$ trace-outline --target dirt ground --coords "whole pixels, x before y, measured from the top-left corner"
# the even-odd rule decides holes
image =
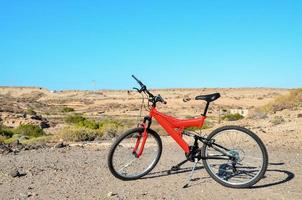
[[[60,148],[46,148],[22,151],[16,154],[10,153],[6,155],[0,153],[0,199],[129,199],[279,199],[302,199],[302,110],[285,110],[271,114],[264,118],[247,118],[234,122],[224,122],[218,124],[214,110],[227,107],[234,108],[238,107],[249,108],[262,106],[281,94],[287,94],[289,90],[273,89],[256,89],[176,89],[155,91],[165,97],[168,102],[167,107],[158,107],[163,112],[181,117],[199,116],[201,110],[200,102],[192,101],[184,103],[182,98],[187,95],[191,98],[198,94],[220,91],[223,98],[219,99],[211,108],[209,115],[215,126],[204,131],[208,133],[219,126],[233,124],[244,126],[255,132],[263,141],[267,148],[269,156],[269,166],[265,177],[252,188],[246,189],[234,189],[223,187],[210,178],[201,163],[194,175],[194,180],[189,188],[183,189],[191,170],[192,163],[185,164],[181,170],[168,175],[167,170],[185,158],[180,148],[168,136],[162,136],[163,144],[163,154],[157,166],[146,176],[138,180],[125,182],[117,179],[111,175],[107,166],[107,155],[111,141],[101,141],[90,143],[70,144],[70,147]],[[1,108],[3,112],[14,113],[23,112],[30,104],[39,114],[44,113],[49,118],[58,114],[57,107],[68,106],[74,108],[77,113],[84,113],[88,115],[129,116],[136,114],[140,100],[138,95],[124,91],[80,92],[72,91],[52,92],[41,89],[23,88],[4,88],[0,88]],[[281,123],[274,123],[275,117],[282,117]],[[16,177],[12,176],[16,169],[21,173]],[[125,97],[123,101],[119,98]]]
[[[10,154],[1,156],[0,170],[0,189],[1,199],[119,199],[222,199],[273,199],[302,199],[302,193],[301,189],[302,183],[302,157],[301,146],[295,143],[293,148],[287,148],[287,146],[278,146],[269,143],[265,140],[269,153],[269,166],[265,177],[252,188],[248,189],[234,189],[223,187],[208,176],[201,163],[194,175],[194,180],[189,188],[182,188],[188,177],[193,163],[186,163],[180,171],[168,175],[167,171],[173,165],[183,160],[184,156],[179,147],[167,137],[162,137],[164,147],[162,156],[158,164],[151,173],[141,179],[134,181],[122,181],[117,179],[111,175],[107,167],[106,159],[109,146],[112,141],[104,141],[100,143],[96,143],[69,147],[59,149],[51,148],[23,151],[16,155]],[[15,168],[26,175],[13,178],[8,174]]]

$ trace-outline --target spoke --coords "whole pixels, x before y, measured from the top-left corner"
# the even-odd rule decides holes
[[[252,177],[250,178],[254,178],[257,174],[257,172],[255,175],[255,171],[244,171],[240,170],[240,172],[246,175]],[[240,175],[241,175],[241,174],[240,173]]]
[[[213,156],[222,157],[220,156],[228,157],[226,155],[218,154],[208,154],[208,156]]]
[[[246,155],[243,157],[248,158],[259,160],[262,160],[262,158],[260,158],[252,156],[246,156]]]
[[[248,166],[236,166],[237,169],[255,169],[258,167]],[[238,164],[238,163],[237,162],[237,164]],[[239,163],[239,165],[240,165],[240,164]]]
[[[245,161],[245,162],[236,163],[242,166],[249,167],[261,167],[261,165],[256,166],[258,165],[255,163],[250,163]]]
[[[136,160],[138,159],[136,158],[133,159],[121,168],[119,171],[122,171],[129,166]]]
[[[214,161],[210,159],[206,160],[207,166],[208,164],[210,170],[215,176],[221,180],[230,184],[243,184],[248,183],[257,177],[261,171],[263,164],[264,160],[260,146],[254,138],[247,134],[243,131],[237,130],[226,130],[215,135],[210,139],[215,139],[215,142],[212,147],[207,146],[206,153],[207,156],[220,157],[220,158],[225,157],[230,159],[228,161],[216,160]],[[219,143],[216,145],[214,144]]]

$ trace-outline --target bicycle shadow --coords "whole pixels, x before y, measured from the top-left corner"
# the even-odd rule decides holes
[[[281,173],[285,174],[286,177],[285,178],[274,182],[268,183],[257,185],[252,186],[250,187],[251,189],[264,188],[273,186],[278,185],[291,181],[295,176],[296,175],[292,172],[287,170],[277,169],[267,169],[266,175],[264,177],[265,180],[267,177],[267,173],[270,172],[274,172]],[[281,163],[269,163],[269,165],[276,166],[280,166],[286,164],[283,162],[279,162]]]
[[[154,172],[149,173],[147,176],[140,178],[143,179],[149,179],[163,177],[167,176],[171,176],[184,173],[191,172],[192,170],[192,168],[191,167],[188,167],[184,168],[180,168],[179,170],[175,171],[171,171],[171,174],[170,172],[169,174],[170,170],[165,170]],[[202,166],[198,166],[195,169],[195,171],[197,171],[205,168]]]
[[[285,176],[285,178],[273,182],[261,184],[259,185],[251,186],[250,189],[254,189],[270,187],[273,186],[283,184],[292,180],[295,176],[296,175],[292,172],[287,170],[277,169],[267,169],[266,176],[263,177],[263,179],[266,179],[267,177],[267,173],[271,172],[276,173],[284,174]],[[177,171],[171,171],[173,172],[169,173],[170,170],[163,170],[149,173],[147,176],[140,178],[143,179],[149,179],[162,177],[169,176],[178,175],[178,174],[191,172],[192,168],[191,167],[187,167],[185,168],[181,168]],[[280,166],[286,164],[281,162],[279,163],[269,163],[269,165],[274,166]],[[210,179],[211,177],[207,176],[209,177],[195,178],[192,180],[193,182],[203,179]],[[199,166],[195,168],[195,171],[201,170],[205,168],[203,166]],[[195,184],[191,184],[191,186],[198,185],[196,182]]]

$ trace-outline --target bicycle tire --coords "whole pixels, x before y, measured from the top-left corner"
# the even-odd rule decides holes
[[[261,169],[257,176],[250,181],[246,183],[242,184],[230,184],[229,182],[221,180],[218,176],[219,175],[214,174],[210,167],[208,162],[207,159],[203,159],[203,164],[206,170],[211,177],[217,182],[226,187],[237,188],[247,188],[252,186],[258,182],[264,175],[267,169],[268,163],[268,155],[265,146],[261,140],[256,134],[249,130],[243,127],[237,126],[223,126],[213,131],[206,139],[210,140],[215,136],[223,131],[234,130],[244,133],[253,138],[261,150],[263,160]],[[210,147],[206,144],[204,144],[202,148],[202,156],[206,158],[206,153],[207,147]]]
[[[153,136],[158,145],[158,151],[155,160],[148,166],[146,170],[141,173],[134,176],[129,177],[121,175],[122,174],[118,173],[114,166],[113,161],[113,157],[116,150],[116,149],[121,142],[130,135],[134,133],[141,133],[145,130],[142,128],[135,128],[127,131],[124,134],[120,135],[112,145],[110,150],[109,151],[107,162],[110,172],[117,178],[125,181],[134,180],[138,179],[148,174],[157,164],[161,156],[162,152],[162,142],[159,135],[154,131],[151,129],[147,129],[147,133]],[[148,142],[148,137],[146,143],[147,144]],[[141,155],[144,156],[144,153]]]

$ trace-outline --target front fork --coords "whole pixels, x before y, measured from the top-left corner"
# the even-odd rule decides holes
[[[135,145],[135,146],[132,152],[134,156],[138,158],[142,155],[146,141],[148,137],[148,134],[147,129],[150,128],[151,123],[152,121],[151,117],[147,116],[143,118],[145,119],[144,120],[143,123],[142,123],[137,126],[144,128],[144,129],[143,133],[138,135]],[[148,121],[148,124],[145,123]],[[138,153],[137,151],[138,149]]]

